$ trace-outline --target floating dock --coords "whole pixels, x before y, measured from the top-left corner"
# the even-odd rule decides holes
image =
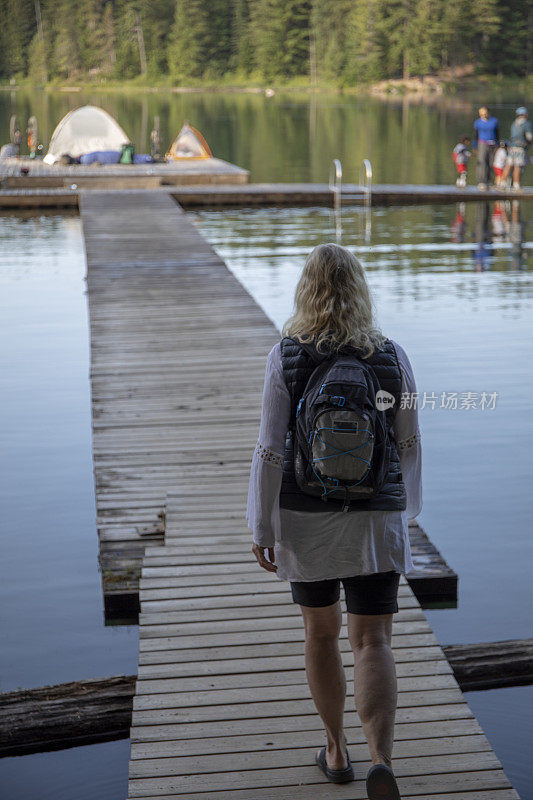
[[[4,190],[70,189],[74,191],[78,189],[87,189],[154,188],[159,186],[197,184],[207,185],[220,184],[243,184],[249,181],[249,172],[233,164],[217,158],[195,159],[185,159],[160,163],[141,164],[91,165],[46,165],[43,161],[20,158],[0,159],[0,187]]]
[[[158,176],[125,177],[118,185],[102,175],[90,178],[84,187],[72,176],[62,188],[37,188],[31,182],[24,188],[8,188],[8,181],[0,181],[0,209],[51,208],[77,208],[79,204],[79,189],[147,189],[169,194],[185,208],[203,208],[281,206],[335,206],[335,194],[327,184],[302,183],[284,184],[249,184],[247,172],[244,177],[236,173],[234,182],[197,179],[188,185],[164,185]],[[526,187],[521,190],[500,190],[493,188],[483,191],[473,187],[462,189],[452,186],[396,185],[374,185],[370,195],[359,185],[344,184],[340,197],[341,205],[359,205],[363,204],[375,206],[429,204],[448,204],[481,201],[519,200],[524,201],[533,200],[533,188]],[[124,166],[124,170],[130,170],[130,166]]]
[[[183,187],[171,193],[182,206],[187,208],[211,206],[270,205],[322,205],[333,206],[335,202],[335,193],[328,184],[302,183],[280,184],[250,184],[246,186],[225,186],[207,187],[193,186]],[[343,184],[340,194],[341,205],[350,205],[365,203],[380,206],[394,205],[454,203],[490,200],[515,199],[533,199],[533,190],[527,187],[522,190],[499,190],[492,188],[483,191],[474,186],[461,189],[454,186],[440,185],[406,185],[378,184],[372,185],[370,194],[359,184]]]
[[[132,723],[128,798],[197,800],[325,800],[363,800],[368,753],[349,689],[346,719],[349,746],[358,781],[338,787],[327,783],[314,764],[314,754],[325,738],[305,680],[302,620],[285,583],[257,567],[243,516],[250,458],[257,436],[266,353],[278,337],[276,329],[170,197],[158,192],[81,192],[80,201],[87,254],[91,335],[95,470],[100,542],[119,557],[125,546],[146,551],[142,562],[139,669]],[[410,587],[402,578],[399,614],[394,617],[393,646],[400,681],[394,765],[403,797],[430,800],[519,800],[459,689],[447,661]],[[344,627],[341,634],[342,658],[351,679],[354,661]],[[235,353],[245,339],[248,346],[236,365]]]

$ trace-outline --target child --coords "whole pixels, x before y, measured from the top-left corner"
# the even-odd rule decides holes
[[[459,142],[455,147],[452,153],[452,158],[456,166],[458,176],[456,181],[456,185],[461,188],[466,186],[467,168],[468,159],[471,157],[471,152],[467,149],[470,142],[469,136],[464,135],[460,137]]]
[[[505,141],[500,141],[498,147],[495,152],[493,162],[493,166],[495,177],[495,186],[503,186],[503,172],[507,159],[507,145]]]

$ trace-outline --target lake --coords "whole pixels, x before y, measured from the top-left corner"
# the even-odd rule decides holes
[[[272,97],[248,93],[193,93],[177,94],[165,91],[151,93],[87,91],[80,92],[34,91],[24,89],[17,92],[0,92],[0,144],[9,141],[9,121],[11,114],[16,113],[23,132],[30,114],[37,117],[41,141],[46,145],[57,123],[69,111],[88,103],[103,107],[117,119],[140,153],[149,151],[149,136],[155,116],[159,116],[164,146],[168,147],[185,120],[201,131],[216,157],[225,159],[251,171],[253,181],[327,181],[331,159],[342,158],[345,182],[358,181],[361,159],[368,158],[372,161],[375,183],[450,183],[456,178],[451,153],[461,134],[470,134],[478,103],[459,97],[443,99],[435,105],[425,100],[415,103],[406,100],[386,103],[376,99],[330,94],[277,93]],[[526,98],[512,96],[491,104],[490,108],[500,121],[501,135],[507,137],[516,106],[525,102]]]
[[[317,242],[336,240],[354,249],[366,267],[381,328],[405,347],[413,363],[421,400],[426,392],[426,405],[420,412],[424,452],[424,507],[419,521],[459,575],[459,607],[426,612],[441,644],[530,637],[532,545],[529,521],[530,443],[533,423],[528,412],[533,389],[531,331],[532,306],[530,206],[514,203],[373,209],[368,219],[361,208],[344,208],[339,219],[327,208],[200,211],[189,215],[278,327],[290,313],[294,287],[306,254]],[[105,627],[98,569],[92,467],[88,337],[81,224],[76,215],[52,214],[0,215],[1,378],[4,415],[1,436],[2,553],[0,592],[0,677],[2,690],[136,671],[138,640],[135,626]],[[326,180],[330,158],[341,156],[347,180],[357,178],[359,159],[371,156],[377,181],[452,182],[450,149],[473,117],[473,105],[457,101],[436,106],[389,105],[336,95],[263,97],[255,95],[74,95],[22,92],[0,95],[0,129],[5,142],[10,112],[16,110],[22,120],[35,111],[45,132],[69,109],[88,101],[105,105],[142,147],[143,125],[149,133],[153,113],[159,113],[169,138],[186,118],[203,132],[216,155],[252,170],[252,180]],[[63,798],[124,800],[127,784],[128,740],[0,761],[0,782],[5,800]],[[533,800],[530,760],[525,743],[531,740],[532,686],[467,694],[467,699],[522,797]],[[432,408],[431,397],[444,393],[496,393],[494,409]],[[505,123],[512,119],[513,102],[492,108]]]

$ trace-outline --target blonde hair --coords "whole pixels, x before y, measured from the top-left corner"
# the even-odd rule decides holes
[[[308,256],[296,288],[293,314],[283,327],[283,335],[294,338],[304,343],[313,343],[320,352],[335,351],[347,345],[354,347],[362,351],[363,357],[367,357],[384,344],[385,337],[374,325],[371,298],[363,267],[355,255],[345,248],[333,243],[317,245]]]
[[[489,115],[489,112],[487,107],[483,106],[479,108],[478,113],[483,119],[487,119]]]

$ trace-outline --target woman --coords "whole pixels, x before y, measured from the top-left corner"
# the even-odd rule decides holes
[[[327,745],[316,754],[316,763],[330,781],[341,783],[354,779],[343,726],[346,683],[338,642],[341,625],[340,582],[344,583],[349,641],[354,652],[355,703],[368,743],[373,764],[366,778],[369,799],[391,800],[399,796],[391,765],[397,693],[395,666],[391,646],[392,616],[397,610],[398,578],[412,569],[407,522],[421,511],[421,449],[416,406],[416,388],[411,366],[404,350],[374,327],[370,295],[362,266],[349,250],[334,244],[318,245],[308,256],[296,290],[294,312],[284,328],[284,338],[268,355],[259,439],[252,461],[247,517],[253,536],[253,551],[261,567],[290,582],[293,601],[300,605],[304,623],[306,672],[311,694],[326,729]],[[293,460],[293,427],[299,400],[316,363],[311,356],[313,345],[316,353],[355,352],[373,368],[381,388],[394,396],[394,407],[389,410],[392,423],[390,468],[383,489],[375,499],[351,503],[349,513],[342,513],[342,502],[324,501],[301,491],[295,479]]]

